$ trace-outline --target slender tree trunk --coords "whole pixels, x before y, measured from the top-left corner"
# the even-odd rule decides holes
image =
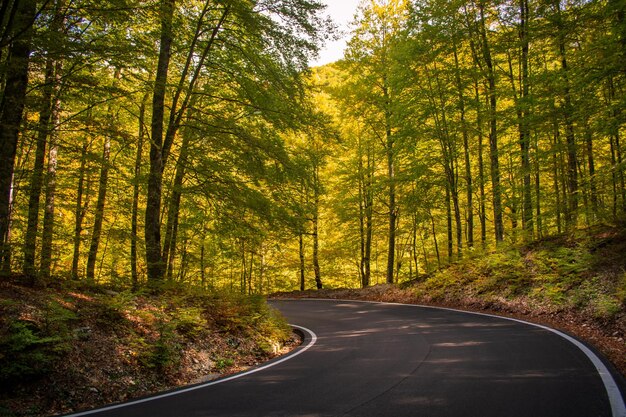
[[[593,146],[593,136],[588,120],[585,124],[585,140],[587,155],[589,186],[593,222],[597,220],[599,216],[598,207],[598,197],[596,181],[595,162]]]
[[[145,132],[145,118],[146,104],[150,95],[146,94],[143,98],[139,111],[138,130],[138,139],[135,162],[134,173],[133,193],[131,215],[131,244],[130,251],[131,273],[131,279],[133,290],[137,289],[139,285],[138,278],[137,264],[138,218],[138,212],[140,188],[140,182],[144,140]],[[204,270],[201,271],[204,275]],[[204,246],[201,248],[204,250]]]
[[[95,209],[94,222],[91,241],[87,260],[86,277],[88,281],[93,283],[95,280],[95,268],[104,218],[108,182],[110,159],[111,137],[116,126],[116,116],[111,104],[108,110],[108,116],[110,121],[109,128],[105,135],[102,154],[101,167],[99,182],[98,196]],[[116,69],[114,75],[114,88],[117,84],[121,75],[121,69]]]
[[[14,207],[15,203],[16,188],[15,181],[15,173],[14,175],[11,187],[9,202],[9,217],[8,222],[9,226],[7,229],[6,235],[2,238],[4,243],[10,249],[4,252],[4,257],[0,261],[2,269],[1,274],[5,275],[7,276],[11,274],[11,267],[12,251],[10,246],[11,240],[11,228],[12,224]]]
[[[304,237],[303,233],[299,233],[299,261],[300,259],[299,277],[300,291],[305,291],[305,264],[304,241]]]
[[[430,262],[429,264],[426,248],[426,243],[424,238],[425,232],[424,233],[420,233],[420,237],[422,249],[422,253],[424,258],[424,262],[425,272],[428,273],[430,272]]]
[[[182,196],[183,181],[185,174],[185,167],[187,163],[187,150],[189,143],[189,133],[183,134],[183,142],[181,146],[181,152],[178,161],[171,195],[169,199],[170,203],[168,209],[168,213],[164,239],[163,258],[166,262],[167,277],[171,280],[176,246],[176,238],[179,220],[180,207]]]
[[[161,251],[160,221],[163,171],[163,141],[165,102],[166,89],[172,42],[172,25],[175,0],[161,0],[161,28],[160,49],[154,85],[152,105],[151,140],[147,201],[145,215],[145,231],[146,259],[149,284],[156,287],[163,281],[165,270],[165,264]]]
[[[242,237],[241,242],[241,255],[242,269],[240,275],[240,290],[241,294],[245,294],[246,289],[247,285],[247,264],[245,246],[245,241]]]
[[[451,263],[453,259],[453,237],[452,214],[451,203],[450,186],[449,182],[446,182],[445,189],[446,208],[447,232],[447,245],[448,259],[448,263]]]
[[[173,278],[174,261],[175,261],[177,245],[177,240],[179,224],[181,193],[177,191],[176,196],[170,200],[170,207],[174,209],[174,213],[172,217],[172,223],[173,223],[169,240],[170,240],[168,251],[163,253],[163,259],[167,261],[166,275],[167,279],[171,281]]]
[[[555,0],[554,4],[556,11],[557,38],[558,42],[559,56],[561,65],[563,88],[562,90],[564,103],[562,109],[565,125],[565,134],[567,149],[567,180],[568,202],[566,216],[566,225],[568,228],[575,227],[578,207],[578,185],[577,154],[574,130],[574,111],[571,94],[571,90],[569,76],[569,67],[567,58],[565,32],[560,5],[560,0]]]
[[[78,268],[80,255],[80,251],[82,228],[82,224],[88,205],[88,195],[87,195],[83,206],[83,197],[85,193],[84,186],[86,171],[86,157],[89,146],[89,141],[86,136],[81,151],[81,161],[79,171],[79,175],[77,187],[77,198],[74,211],[75,219],[73,246],[73,253],[71,275],[73,280],[79,280]]]
[[[481,225],[481,244],[484,249],[486,242],[486,202],[484,165],[483,148],[482,115],[480,109],[480,96],[477,81],[475,84],[475,95],[477,106],[477,111],[476,120],[478,136],[478,144],[479,186],[480,201],[479,202],[479,218]]]
[[[385,111],[385,120],[386,140],[385,147],[387,162],[387,171],[389,184],[388,187],[388,204],[389,208],[388,221],[389,225],[388,230],[388,251],[386,275],[386,283],[393,283],[394,279],[395,255],[396,233],[397,210],[396,203],[395,165],[394,146],[394,140],[391,129],[390,99],[387,85],[385,79],[384,94],[384,98],[386,106]]]
[[[108,175],[110,159],[110,149],[111,143],[110,132],[107,132],[104,141],[102,156],[102,164],[100,173],[98,195],[95,209],[94,222],[88,256],[86,271],[86,277],[88,281],[93,283],[95,280],[95,269],[103,224],[107,190],[108,182]]]
[[[248,293],[250,296],[253,292],[253,288],[252,281],[253,277],[254,261],[254,251],[250,251],[250,258],[248,280]]]
[[[32,25],[36,11],[36,2],[32,0],[21,0],[14,5],[16,11],[13,22],[13,30],[8,31],[14,37],[9,47],[8,57],[4,63],[5,78],[4,89],[0,103],[0,263],[8,258],[10,249],[9,242],[5,239],[9,235],[12,186],[19,131],[22,120],[28,81],[28,67],[31,50]],[[3,265],[2,272],[10,271],[10,265]]]
[[[51,272],[52,252],[53,231],[54,223],[56,189],[56,176],[58,148],[56,133],[50,135],[47,172],[46,181],[45,204],[43,224],[42,243],[41,251],[40,272],[41,278],[45,284],[50,277]]]
[[[363,160],[362,144],[360,134],[359,137],[357,153],[358,165],[358,186],[359,208],[359,239],[360,261],[358,266],[359,270],[359,275],[361,286],[362,288],[366,288],[369,284],[366,279],[365,272],[365,214],[365,176]]]
[[[315,166],[314,181],[315,181],[314,188],[314,200],[313,223],[313,250],[312,257],[315,280],[317,289],[323,289],[323,284],[321,278],[321,274],[319,260],[319,201],[320,203],[319,194],[319,174]]]
[[[36,147],[34,164],[30,182],[27,228],[25,232],[23,254],[24,252],[23,273],[28,279],[31,285],[34,285],[36,280],[36,267],[35,263],[37,230],[39,225],[39,217],[41,193],[43,182],[43,176],[46,146],[48,136],[54,127],[50,123],[52,108],[52,97],[54,89],[55,78],[54,71],[55,66],[53,61],[49,56],[46,60],[46,66],[44,84],[42,91],[42,97],[40,106]]]
[[[473,232],[474,226],[473,199],[473,185],[469,145],[469,139],[468,128],[466,119],[465,98],[463,91],[463,86],[461,80],[456,40],[455,39],[454,49],[455,71],[455,79],[458,93],[459,107],[463,144],[465,167],[466,195],[467,203],[467,243],[469,248],[473,247],[474,241],[474,236]],[[459,246],[459,256],[461,255]]]
[[[495,72],[489,42],[487,36],[487,30],[485,20],[484,5],[479,2],[480,13],[481,29],[482,53],[487,69],[488,92],[489,106],[489,121],[490,131],[489,135],[492,189],[495,233],[496,243],[502,242],[504,238],[503,215],[501,193],[501,187],[498,144],[497,133],[497,102]]]
[[[203,289],[206,289],[206,281],[205,268],[206,270],[205,263],[205,238],[204,236],[202,237],[200,250],[201,248],[200,257],[200,264],[201,284]]]
[[[562,232],[562,221],[561,217],[562,209],[562,204],[560,200],[559,171],[559,160],[558,156],[559,152],[559,133],[558,124],[555,123],[553,138],[553,175],[554,179],[555,201],[555,207],[557,230],[559,234]]]
[[[365,177],[365,215],[366,221],[365,226],[366,234],[365,239],[364,274],[364,278],[369,286],[371,283],[371,262],[373,230],[373,207],[374,202],[373,189],[373,175],[375,168],[372,146],[368,142],[367,149],[367,171]]]
[[[611,134],[609,138],[610,144],[611,166],[614,168],[611,170],[612,188],[612,216],[615,222],[617,219],[618,195],[618,185],[617,167],[616,169],[617,161],[615,147],[615,136]]]
[[[417,246],[418,221],[416,212],[412,217],[412,255],[413,261],[415,265],[415,272],[417,278],[419,275],[419,266]]]
[[[616,104],[613,103],[616,98],[615,86],[613,78],[611,76],[608,80],[608,97],[611,108],[610,112],[611,126],[610,130],[611,130],[612,141],[614,145],[613,151],[614,149],[617,164],[614,165],[617,179],[619,183],[619,195],[621,195],[622,203],[621,210],[626,213],[626,189],[623,160],[620,139],[620,111]]]
[[[438,269],[442,268],[441,267],[441,259],[438,242],[436,233],[436,229],[435,220],[433,215],[430,209],[429,208],[428,212],[431,222],[432,233],[437,259]]]
[[[536,132],[534,135],[534,160],[535,182],[535,187],[536,223],[537,237],[542,239],[543,235],[543,219],[541,205],[541,176],[539,152],[538,135]]]
[[[528,104],[530,90],[529,81],[529,36],[528,32],[529,12],[528,0],[519,0],[520,12],[520,20],[519,33],[521,45],[521,84],[519,106],[519,113],[520,117],[519,126],[519,140],[521,152],[522,171],[523,179],[523,190],[522,194],[523,204],[523,211],[522,215],[524,234],[524,241],[532,240],[534,227],[533,220],[533,210],[531,184],[530,145],[530,131],[528,123],[529,103]]]
[[[53,127],[50,132],[49,141],[48,163],[46,181],[45,205],[43,225],[40,270],[40,274],[44,284],[49,280],[51,272],[52,254],[52,250],[55,208],[56,188],[56,177],[58,150],[58,127],[60,119],[60,94],[62,64],[60,60],[55,63],[55,78],[51,111],[51,122]]]
[[[177,163],[172,191],[169,200],[168,213],[164,240],[162,257],[166,264],[167,278],[172,279],[173,267],[176,252],[177,238],[177,234],[179,223],[180,209],[184,180],[188,163],[189,149],[192,131],[189,129],[182,129],[182,142],[180,146],[180,154]],[[191,106],[193,109],[195,102]]]

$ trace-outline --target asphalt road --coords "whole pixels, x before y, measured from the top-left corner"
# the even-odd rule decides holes
[[[302,326],[306,337],[303,346],[288,356],[245,375],[144,400],[74,415],[175,417],[226,416],[367,416],[557,417],[626,416],[623,397],[619,385],[593,353],[550,330],[510,320],[446,310],[409,306],[341,301],[308,300],[294,301],[272,301],[293,324]]]

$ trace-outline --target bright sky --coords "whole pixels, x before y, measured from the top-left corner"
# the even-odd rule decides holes
[[[356,12],[359,0],[321,0],[327,5],[326,12],[335,22],[339,26],[339,30],[345,32],[343,37],[337,41],[327,43],[324,49],[321,50],[319,58],[311,63],[311,66],[315,66],[324,65],[328,63],[337,61],[343,57],[343,53],[349,36],[348,32],[349,24],[353,19]]]

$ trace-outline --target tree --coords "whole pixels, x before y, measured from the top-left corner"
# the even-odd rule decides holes
[[[357,84],[363,91],[363,100],[372,106],[367,112],[371,116],[367,123],[372,127],[385,151],[387,175],[388,236],[386,280],[391,284],[394,280],[397,223],[398,213],[396,189],[396,167],[397,153],[393,110],[395,94],[390,83],[390,74],[392,65],[391,44],[394,36],[401,28],[405,6],[404,1],[398,0],[379,2],[373,0],[364,4],[360,12],[361,16],[348,47],[348,62],[352,63],[351,70],[356,74],[361,74]]]
[[[6,262],[10,249],[8,240],[11,197],[14,165],[28,82],[28,67],[31,50],[32,28],[36,13],[36,2],[32,0],[25,0],[9,4],[14,14],[12,24],[5,26],[3,40],[9,44],[4,73],[2,78],[4,82],[0,104],[0,262]],[[8,265],[3,265],[2,271],[9,269]]]

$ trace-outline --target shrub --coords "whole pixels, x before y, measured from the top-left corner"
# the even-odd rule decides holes
[[[52,364],[69,349],[68,339],[67,335],[49,336],[45,335],[32,321],[16,321],[10,324],[0,339],[0,382],[5,383],[21,381],[40,376],[48,372]]]

